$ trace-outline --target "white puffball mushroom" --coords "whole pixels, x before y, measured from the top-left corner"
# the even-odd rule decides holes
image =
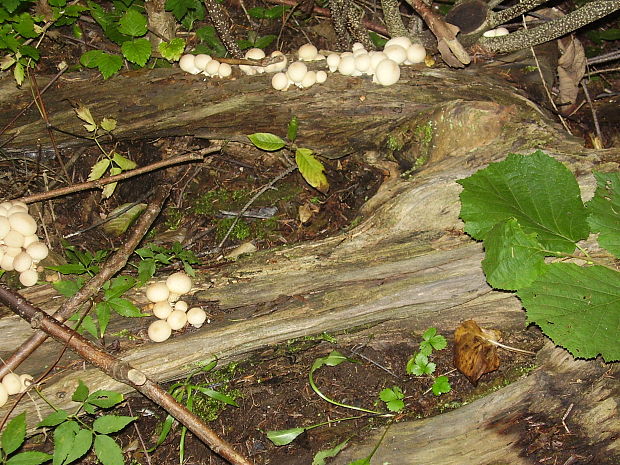
[[[212,76],[216,75],[217,74],[219,70],[220,62],[214,59],[212,59],[206,66],[204,71],[207,75]]]
[[[382,61],[388,57],[382,52],[374,51],[373,51],[369,53],[370,57],[370,66],[374,73],[374,71],[378,64]]]
[[[421,63],[425,61],[426,55],[426,51],[424,47],[420,44],[413,44],[407,48],[407,61],[411,64]]]
[[[35,285],[38,281],[39,276],[37,271],[33,269],[28,269],[28,270],[21,272],[19,276],[19,280],[22,285],[26,287],[30,287]]]
[[[12,395],[16,394],[20,392],[22,387],[19,375],[12,373],[7,373],[2,380],[2,384],[6,390],[8,395]]]
[[[499,37],[501,36],[508,35],[509,34],[509,30],[507,28],[503,27],[499,27],[495,29],[495,37]]]
[[[269,73],[276,73],[284,71],[286,67],[287,63],[287,59],[285,55],[280,51],[276,50],[269,55],[273,58],[278,57],[284,57],[281,61],[265,66],[265,71]]]
[[[5,253],[0,262],[0,268],[1,268],[6,271],[13,271],[14,268],[13,265],[14,256],[8,255],[5,251]]]
[[[264,50],[263,50],[259,48],[251,48],[246,51],[245,55],[244,55],[246,59],[260,60],[266,57]]]
[[[407,50],[399,45],[389,45],[391,46],[385,47],[383,53],[390,59],[396,63],[400,64],[404,63],[407,58]]]
[[[26,249],[32,244],[36,242],[39,242],[39,239],[37,235],[35,234],[32,235],[24,236],[24,242],[22,246],[25,250]]]
[[[257,72],[255,67],[254,66],[246,65],[239,65],[239,68],[244,74],[249,75],[255,75]]]
[[[184,301],[180,300],[181,301],[177,301],[174,306],[174,310],[176,310],[186,312],[188,309],[188,303]]]
[[[185,312],[178,310],[173,310],[166,320],[167,323],[172,330],[180,330],[186,325],[187,321],[187,315]]]
[[[330,71],[331,72],[336,72],[341,58],[339,54],[333,53],[329,55],[328,55],[326,59],[327,64]]]
[[[21,273],[31,268],[33,261],[31,256],[26,252],[21,252],[13,258],[13,267],[16,272]]]
[[[206,312],[202,308],[194,307],[187,311],[187,319],[188,323],[197,328],[202,326],[206,320]]]
[[[149,285],[146,289],[146,296],[148,300],[155,303],[167,300],[170,293],[170,291],[165,282],[158,282]]]
[[[4,216],[0,216],[0,240],[2,240],[11,229],[11,227],[8,218]]]
[[[13,202],[9,201],[5,201],[1,203],[0,204],[0,208],[2,208],[6,210],[7,212],[13,206]]]
[[[150,339],[154,342],[163,342],[169,338],[172,334],[172,330],[170,326],[166,320],[158,320],[151,323],[148,328],[148,335]]]
[[[15,213],[24,213],[28,214],[27,208],[23,207],[20,205],[14,205],[8,210],[7,215],[8,216],[10,216]]]
[[[3,248],[5,254],[14,257],[18,255],[18,254],[22,252],[22,248],[18,247],[10,247],[4,246],[4,250]]]
[[[5,236],[3,240],[5,245],[9,247],[19,248],[23,246],[24,240],[24,235],[19,232],[13,229],[12,228]]]
[[[22,209],[24,210],[22,211],[28,212],[28,206],[25,202],[17,200],[13,200],[11,201],[10,201],[13,207],[18,207]]]
[[[326,82],[327,78],[327,74],[325,71],[321,70],[316,72],[316,82],[320,84]]]
[[[365,48],[363,44],[359,42],[355,42],[352,46],[351,48],[352,52],[355,52],[359,50],[364,50]]]
[[[24,374],[20,375],[20,380],[21,386],[20,393],[24,392],[33,384],[34,380],[33,376],[29,374]]]
[[[306,61],[311,61],[315,60],[318,54],[318,49],[312,44],[308,43],[301,46],[298,50],[298,54],[299,60]]]
[[[395,37],[388,40],[384,46],[384,48],[393,45],[398,45],[405,49],[412,45],[411,41],[408,37],[400,36],[399,37]]]
[[[227,63],[220,63],[218,70],[218,76],[222,78],[226,78],[231,76],[232,72],[232,67]]]
[[[26,253],[31,257],[33,262],[38,262],[46,258],[49,254],[49,250],[47,246],[42,242],[36,241],[31,243],[26,246],[27,241],[29,236],[25,238],[24,246],[26,247]]]
[[[378,64],[374,76],[377,82],[383,86],[387,86],[395,84],[399,80],[400,76],[400,69],[397,63],[389,59],[385,59]]]
[[[298,83],[302,81],[308,70],[306,64],[298,61],[291,64],[287,71],[287,75],[292,82]]]
[[[367,54],[360,54],[362,55],[355,56],[355,66],[358,71],[362,73],[366,73],[371,69],[370,66],[370,56]]]
[[[347,76],[354,75],[356,70],[355,65],[355,59],[351,54],[346,56],[342,56],[338,66],[338,71],[342,74]]]
[[[213,58],[209,55],[205,54],[199,54],[194,57],[194,66],[202,71],[204,71],[206,67],[206,66],[212,59]]]
[[[8,399],[8,393],[5,387],[0,382],[0,407],[4,406],[6,403]]]
[[[314,71],[308,71],[302,80],[300,84],[301,89],[302,88],[309,88],[316,83],[316,72]]]
[[[180,58],[179,63],[179,67],[184,71],[191,74],[199,74],[202,70],[196,66],[195,61],[195,56],[191,54],[185,54]]]
[[[169,302],[165,301],[161,301],[154,304],[152,310],[154,316],[158,318],[163,320],[167,319],[170,314],[172,313],[173,309]]]
[[[192,286],[192,280],[186,273],[182,272],[177,272],[172,274],[168,277],[166,281],[166,285],[170,292],[171,293],[178,294],[179,296],[187,293],[191,290]]]
[[[272,86],[275,90],[286,91],[289,86],[289,79],[286,74],[282,72],[278,72],[272,76],[272,81],[271,79]]]

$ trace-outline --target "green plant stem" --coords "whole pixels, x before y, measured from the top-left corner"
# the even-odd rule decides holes
[[[375,415],[390,417],[394,415],[386,413],[371,410],[360,407],[350,405],[341,403],[329,398],[322,393],[316,385],[313,378],[313,373],[312,370],[309,374],[309,381],[312,388],[316,394],[324,400],[334,405],[350,409],[364,412]]]
[[[336,419],[334,419],[319,423],[304,427],[303,427],[306,431],[334,423],[338,423],[340,422],[354,420],[362,418],[367,417],[367,415],[359,415],[357,416],[353,416]]]

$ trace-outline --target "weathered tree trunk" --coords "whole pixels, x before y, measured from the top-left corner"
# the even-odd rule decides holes
[[[81,134],[81,126],[68,102],[87,104],[96,119],[107,116],[119,119],[117,137],[127,139],[186,134],[225,139],[263,130],[283,134],[292,114],[301,119],[298,143],[330,158],[353,154],[393,174],[400,168],[420,167],[410,179],[391,175],[360,212],[361,223],[350,230],[329,239],[273,250],[265,250],[201,277],[194,291],[197,298],[218,303],[228,317],[160,344],[130,344],[121,352],[124,359],[157,380],[171,380],[189,372],[193,363],[217,357],[224,363],[267,345],[306,335],[379,325],[384,331],[396,326],[420,330],[432,325],[448,331],[464,319],[475,318],[480,324],[502,329],[521,328],[526,320],[515,296],[490,290],[481,271],[482,247],[461,233],[457,180],[512,152],[528,153],[540,147],[559,159],[580,175],[579,180],[586,193],[593,190],[592,168],[607,170],[618,169],[618,151],[589,151],[561,133],[533,103],[496,78],[471,72],[427,69],[407,72],[399,85],[383,89],[368,82],[332,75],[326,85],[283,93],[267,90],[268,77],[206,82],[168,70],[128,74],[106,82],[64,81],[44,95],[54,126]],[[579,378],[597,388],[576,400],[573,415],[591,423],[578,423],[585,444],[597,450],[597,456],[618,456],[618,445],[611,440],[620,433],[617,414],[617,383],[611,387],[609,378],[601,378],[600,362],[557,362],[559,350],[544,356],[541,368],[532,376],[476,404],[444,416],[413,424],[414,433],[408,433],[409,425],[393,426],[381,456],[383,462],[449,464],[528,463],[509,421],[527,418],[529,413],[544,412],[560,417],[579,387],[568,385],[578,371]],[[62,408],[79,378],[91,386],[124,391],[125,387],[89,367],[77,372],[61,371],[47,383],[43,392]],[[36,152],[37,143],[46,148],[44,127],[32,112],[26,120],[16,122],[11,150]],[[5,356],[29,333],[29,327],[10,316],[0,319],[0,355]],[[27,99],[26,93],[16,93],[6,81],[0,88],[0,98],[12,106],[0,119],[2,125]],[[30,365],[33,370],[51,362],[55,347],[49,344]],[[49,290],[26,291],[37,302],[51,302]],[[58,134],[59,143],[66,148],[83,142]],[[432,434],[435,442],[406,441],[409,436]],[[147,327],[148,321],[132,319],[132,332]],[[494,453],[486,456],[483,440],[499,445]],[[543,392],[549,404],[537,403],[537,394]]]

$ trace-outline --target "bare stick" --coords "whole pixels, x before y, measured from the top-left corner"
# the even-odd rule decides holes
[[[171,189],[169,184],[157,186],[157,192],[152,201],[139,219],[129,239],[106,262],[99,273],[89,280],[75,295],[68,299],[64,303],[54,314],[54,318],[61,322],[67,319],[95,294],[103,285],[126,265],[128,259],[158,215]],[[48,338],[45,332],[37,331],[27,340],[6,360],[4,365],[0,367],[0,379],[9,372],[14,370]]]
[[[216,146],[204,150],[199,153],[191,153],[164,160],[142,167],[131,170],[117,175],[64,187],[43,193],[35,194],[18,199],[26,203],[32,203],[63,196],[72,193],[87,190],[99,188],[111,183],[127,179],[173,165],[179,164],[190,161],[202,161],[205,155],[217,152],[221,150],[221,146]]]
[[[111,377],[132,387],[162,407],[171,415],[183,424],[216,453],[234,465],[253,465],[249,461],[235,451],[229,443],[217,435],[207,424],[178,402],[155,382],[151,380],[142,372],[134,368],[130,364],[119,359],[96,347],[85,338],[33,305],[27,300],[2,283],[0,287],[0,300],[8,306],[20,316],[36,328],[60,342],[68,345],[70,349]]]

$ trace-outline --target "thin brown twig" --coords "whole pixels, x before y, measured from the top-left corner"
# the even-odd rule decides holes
[[[18,199],[26,203],[32,203],[59,197],[72,193],[87,190],[99,188],[111,183],[127,179],[173,165],[179,164],[190,161],[198,161],[203,160],[204,156],[209,154],[219,152],[222,146],[215,146],[203,150],[199,153],[190,153],[167,159],[142,167],[131,170],[117,175],[72,185],[46,192],[23,197]]]
[[[33,305],[26,299],[2,283],[0,287],[0,300],[34,327],[57,340],[68,345],[70,349],[111,377],[132,387],[159,405],[185,426],[216,453],[234,465],[253,465],[233,448],[232,445],[223,439],[202,420],[178,402],[158,384],[130,364],[119,359],[96,347],[92,343],[82,336]]]

